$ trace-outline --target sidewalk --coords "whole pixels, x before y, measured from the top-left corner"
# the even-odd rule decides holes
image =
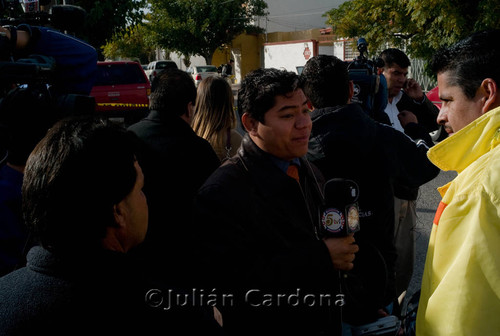
[[[231,89],[232,87],[233,94],[235,97],[235,98],[237,97],[237,93],[241,86],[241,84],[239,83],[235,84],[231,84]]]

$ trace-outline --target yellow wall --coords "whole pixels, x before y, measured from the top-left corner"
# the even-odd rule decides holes
[[[240,68],[242,78],[249,72],[261,67],[261,56],[263,43],[263,36],[255,34],[241,34],[232,41],[231,45],[217,50],[213,53],[212,64],[218,66],[226,63],[233,57],[231,54],[231,50],[238,50],[241,54],[241,62],[236,65]]]
[[[287,32],[277,32],[266,34],[242,34],[235,38],[230,45],[224,47],[216,51],[213,55],[212,64],[218,66],[226,63],[232,58],[231,53],[232,48],[241,52],[241,61],[236,65],[240,68],[241,79],[249,72],[261,67],[263,59],[262,55],[264,43],[269,43],[290,41],[303,40],[315,40],[320,41],[325,40],[325,37],[329,40],[331,38],[321,35],[320,29],[312,29],[310,30]]]

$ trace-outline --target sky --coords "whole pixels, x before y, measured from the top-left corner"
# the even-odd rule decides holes
[[[267,32],[288,31],[298,31],[316,28],[326,28],[326,17],[321,16],[326,12],[332,8],[336,8],[346,0],[266,0],[269,14],[267,18],[267,23],[264,18],[260,18],[259,22],[259,26],[263,28],[267,28]]]

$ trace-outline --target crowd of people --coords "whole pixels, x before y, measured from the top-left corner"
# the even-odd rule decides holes
[[[149,115],[126,129],[93,113],[69,116],[51,115],[50,105],[40,103],[36,94],[11,96],[0,104],[0,126],[8,131],[7,154],[0,168],[0,335],[108,333],[130,335],[165,333],[189,335],[363,335],[370,325],[395,317],[396,323],[385,326],[388,333],[403,335],[401,303],[412,276],[415,246],[416,200],[419,188],[445,170],[456,170],[459,176],[439,190],[443,198],[436,212],[426,260],[416,323],[416,335],[496,335],[500,329],[500,261],[497,254],[500,245],[498,172],[499,168],[500,97],[498,92],[500,48],[490,43],[500,39],[500,30],[480,31],[435,54],[430,65],[437,76],[442,108],[437,110],[414,79],[407,78],[410,61],[403,51],[391,48],[380,53],[385,65],[378,72],[387,81],[386,117],[376,121],[352,100],[354,89],[346,63],[334,56],[320,55],[309,58],[301,74],[277,69],[257,69],[244,76],[238,93],[237,114],[230,84],[223,78],[208,77],[197,88],[187,72],[175,68],[161,73],[152,83]],[[323,210],[334,207],[325,193],[325,184],[338,179],[355,181],[359,189],[355,219],[361,230],[337,236],[324,228],[329,220],[340,226],[349,222],[341,208],[333,218],[324,216]],[[88,72],[66,72],[61,80],[88,83]],[[442,126],[450,136],[435,145],[428,133]],[[94,49],[73,39],[79,45],[87,63],[96,62]],[[33,36],[7,29],[6,34],[20,33],[17,44]],[[38,29],[31,49],[46,32]],[[238,113],[245,133],[236,131]]]

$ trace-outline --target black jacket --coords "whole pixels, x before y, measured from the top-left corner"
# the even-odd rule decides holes
[[[400,100],[397,104],[398,111],[408,110],[415,114],[418,120],[418,124],[424,128],[427,133],[437,130],[439,126],[437,122],[437,117],[439,113],[439,109],[424,95],[424,100],[420,103],[418,103],[409,96],[403,91],[403,94]],[[406,128],[405,131],[406,134]]]
[[[184,293],[150,278],[141,264],[126,254],[104,250],[86,253],[79,256],[56,255],[40,247],[34,247],[29,252],[26,267],[19,269],[0,278],[0,332],[1,336],[28,335],[154,335],[162,334],[175,335],[221,335],[221,329],[215,321],[211,309],[189,305],[182,307],[168,305],[168,293]]]
[[[420,103],[418,103],[410,97],[403,91],[402,97],[397,104],[397,107],[399,111],[407,110],[415,114],[419,123],[410,123],[404,128],[404,132],[413,139],[422,139],[426,141],[430,147],[433,145],[429,133],[438,129],[437,118],[439,110],[424,94],[424,100]],[[395,183],[394,188],[395,196],[401,199],[410,200],[416,200],[418,195],[418,187],[413,187],[400,183]],[[386,122],[383,120],[377,120],[381,122]]]
[[[414,187],[418,187],[435,177],[440,171],[427,158],[426,154],[428,147],[423,143],[418,144],[407,136],[391,127],[379,123],[373,120],[356,104],[314,110],[311,115],[313,124],[309,146],[308,159],[320,169],[326,180],[333,178],[345,178],[354,180],[359,184],[360,230],[354,235],[361,250],[355,261],[355,272],[362,266],[368,268],[371,284],[375,286],[375,282],[384,285],[384,271],[380,269],[380,262],[367,261],[360,257],[363,250],[370,250],[374,248],[382,254],[386,265],[387,279],[387,288],[382,288],[377,291],[375,287],[371,292],[376,295],[371,299],[375,306],[369,308],[368,303],[363,305],[369,319],[369,313],[392,301],[395,295],[394,280],[394,270],[396,255],[393,241],[394,221],[393,181]],[[361,317],[361,311],[356,316]],[[370,258],[375,254],[370,253]]]
[[[258,148],[246,134],[238,153],[215,171],[200,190],[195,203],[193,234],[197,239],[196,245],[201,266],[202,280],[208,288],[216,287],[221,294],[234,294],[234,302],[220,306],[223,315],[225,331],[230,335],[259,335],[264,334],[287,335],[318,335],[322,332],[333,336],[339,333],[339,314],[334,305],[335,296],[338,292],[338,272],[334,270],[327,248],[318,235],[319,207],[322,202],[319,185],[321,177],[313,175],[313,168],[305,159],[301,159],[300,175],[301,186],[292,178],[286,175],[271,159],[269,155]]]
[[[183,284],[181,277],[184,273],[183,268],[190,262],[185,260],[183,250],[187,248],[188,237],[186,231],[191,213],[191,209],[194,198],[199,188],[216,168],[220,165],[220,161],[208,141],[198,136],[184,120],[172,114],[164,114],[161,118],[159,113],[152,110],[147,117],[128,128],[140,138],[142,147],[139,162],[145,177],[144,192],[147,198],[149,209],[149,226],[145,241],[135,252],[142,257],[147,259],[158,272],[173,281],[179,278],[179,285]]]

